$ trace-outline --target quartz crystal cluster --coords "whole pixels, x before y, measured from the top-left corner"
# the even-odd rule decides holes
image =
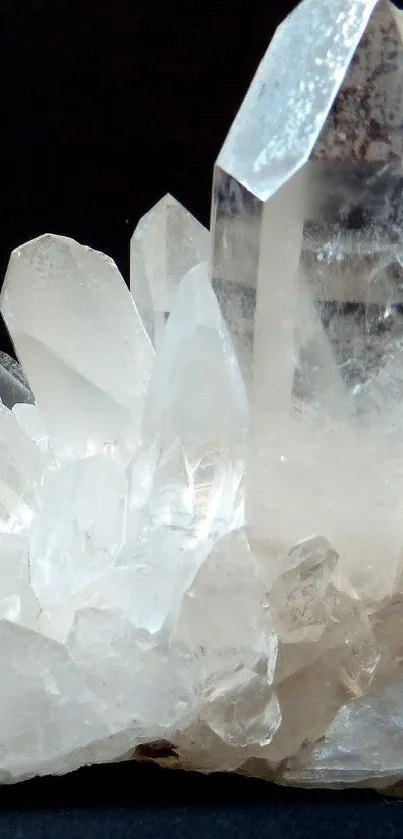
[[[214,176],[211,234],[168,194],[140,220],[131,241],[131,291],[111,259],[68,238],[45,234],[12,252],[2,291],[1,310],[19,361],[0,358],[0,644],[2,663],[0,706],[0,781],[8,782],[46,773],[63,773],[87,763],[152,756],[188,769],[237,771],[290,784],[391,786],[403,777],[403,16],[388,0],[304,0],[276,32],[217,159]]]

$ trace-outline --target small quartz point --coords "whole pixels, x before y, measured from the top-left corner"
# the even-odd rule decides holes
[[[121,444],[136,445],[141,424],[144,399],[153,363],[153,351],[133,301],[114,262],[109,258],[68,238],[47,234],[27,243],[12,252],[2,291],[1,310],[26,376],[34,392],[37,405],[56,451],[62,456],[91,453]]]
[[[0,399],[6,407],[12,409],[14,405],[22,403],[32,404],[34,401],[34,397],[22,370],[21,366],[5,352],[0,352]]]
[[[200,568],[183,600],[175,635],[190,649],[197,665],[202,695],[200,717],[224,742],[235,747],[269,744],[280,724],[281,716],[279,704],[272,686],[277,657],[277,638],[262,599],[264,580],[259,562],[252,554],[245,532],[241,529],[222,538]]]
[[[174,198],[168,193],[147,213],[141,218],[136,228],[131,241],[130,285],[132,293],[152,343],[157,346],[161,339],[165,325],[166,318],[171,310],[172,302],[180,281],[187,272],[201,262],[210,260],[210,233]]]
[[[277,560],[270,570],[273,575],[279,573],[273,583],[270,593],[270,601],[276,617],[277,630],[280,640],[286,643],[294,643],[319,640],[330,618],[332,599],[330,595],[330,588],[338,558],[337,554],[323,537],[315,537],[293,547],[287,557]]]

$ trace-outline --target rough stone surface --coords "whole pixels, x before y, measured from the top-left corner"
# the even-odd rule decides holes
[[[20,247],[11,256],[0,305],[26,377],[6,358],[0,367],[0,637],[2,688],[0,695],[0,781],[9,782],[39,774],[62,773],[91,762],[133,758],[206,771],[237,771],[289,784],[337,786],[368,785],[382,790],[403,781],[403,519],[402,252],[401,173],[403,127],[402,16],[385,0],[305,0],[278,31],[258,71],[217,162],[213,200],[213,245],[209,262],[209,234],[168,195],[139,224],[132,242],[132,299],[113,261],[68,239],[47,235]]]

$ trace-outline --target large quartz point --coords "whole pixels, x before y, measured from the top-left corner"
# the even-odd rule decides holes
[[[257,537],[270,539],[281,551],[316,533],[322,533],[339,552],[341,569],[362,597],[377,601],[390,593],[402,545],[401,519],[403,484],[400,456],[403,444],[402,407],[402,345],[403,216],[401,208],[403,141],[403,15],[388,1],[336,0],[332,3],[304,0],[278,29],[219,155],[215,172],[213,207],[213,281],[240,358],[251,399],[252,438],[246,503],[248,520]]]
[[[139,221],[131,241],[130,282],[131,290],[152,342],[157,345],[161,339],[166,319],[170,312],[174,295],[181,279],[189,270],[210,257],[210,234],[172,195],[167,194],[147,213]]]
[[[73,453],[82,454],[105,450],[109,446],[136,445],[142,420],[143,405],[153,361],[153,350],[132,299],[116,266],[108,257],[61,236],[45,235],[18,248],[12,253],[2,291],[1,310],[41,414],[57,452],[63,457]]]

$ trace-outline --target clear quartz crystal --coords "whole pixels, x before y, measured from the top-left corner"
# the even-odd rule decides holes
[[[403,80],[402,15],[391,3],[305,0],[279,28],[243,103],[217,161],[213,205],[213,279],[228,324],[238,348],[250,394],[253,434],[248,474],[247,515],[256,536],[283,543],[285,548],[321,532],[338,551],[342,571],[364,597],[377,600],[389,593],[402,546],[401,516],[403,489],[400,455],[403,442],[401,419],[402,390],[402,216],[400,202],[403,148]],[[293,53],[292,70],[284,56]]]
[[[0,305],[22,366],[0,357],[0,649],[2,657],[0,704],[0,782],[69,771],[83,764],[151,755],[187,769],[235,771],[299,785],[370,785],[382,789],[403,778],[403,375],[403,263],[402,240],[403,16],[386,0],[304,0],[277,31],[218,158],[214,181],[211,255],[208,232],[168,195],[139,222],[131,244],[132,298],[112,260],[69,239],[47,235],[19,247],[11,256]]]
[[[135,230],[131,241],[130,264],[130,283],[132,293],[153,344],[158,345],[162,337],[166,319],[170,312],[174,296],[180,281],[185,274],[199,263],[208,260],[210,255],[210,234],[175,198],[167,194],[147,213],[141,218]]]

